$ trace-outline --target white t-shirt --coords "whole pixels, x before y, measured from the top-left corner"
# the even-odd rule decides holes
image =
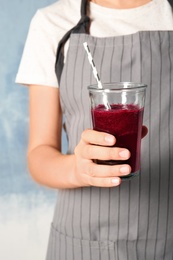
[[[49,86],[54,87],[58,87],[58,84],[55,72],[55,64],[57,45],[66,32],[76,25],[80,18],[80,10],[81,0],[60,0],[55,3],[47,7],[37,11],[31,22],[29,31],[21,61],[16,79],[16,83],[27,85],[31,84]],[[138,31],[153,30],[173,30],[173,12],[171,7],[167,0],[152,0],[152,1],[140,7],[129,9],[112,9],[100,6],[90,2],[88,6],[88,13],[92,21],[90,29],[90,35],[98,37],[105,37],[123,35],[134,33]],[[67,50],[68,45],[67,43],[66,48]]]

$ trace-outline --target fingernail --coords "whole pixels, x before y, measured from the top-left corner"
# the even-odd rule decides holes
[[[123,151],[119,152],[119,155],[123,158],[129,158],[129,152],[126,150],[121,150]]]
[[[125,166],[123,166],[120,168],[120,172],[123,174],[129,174],[129,167]]]
[[[113,142],[114,144],[114,137],[110,135],[106,135],[105,137],[105,141],[112,144]]]
[[[112,184],[117,185],[120,183],[120,180],[116,178],[114,178],[111,180]]]

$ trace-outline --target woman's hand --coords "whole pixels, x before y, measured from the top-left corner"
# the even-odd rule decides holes
[[[112,147],[116,142],[115,137],[109,134],[103,132],[99,132],[94,130],[88,129],[83,132],[79,143],[75,149],[75,161],[76,169],[75,169],[78,180],[85,186],[111,187],[119,185],[122,182],[120,177],[124,175],[128,175],[131,171],[131,167],[127,164],[115,165],[103,165],[97,164],[93,162],[94,159],[105,160],[127,160],[130,156],[130,152],[124,148]]]
[[[120,176],[130,173],[131,170],[129,165],[100,165],[93,162],[94,159],[107,160],[125,160],[129,158],[130,154],[128,150],[121,148],[111,147],[116,143],[116,139],[111,135],[104,133],[97,132],[92,130],[87,130],[83,132],[81,139],[75,150],[75,154],[61,154],[61,137],[62,115],[59,95],[60,97],[59,89],[52,87],[30,85],[29,89],[30,97],[30,128],[28,154],[28,164],[29,170],[33,179],[42,185],[53,188],[76,188],[86,186],[110,187],[119,185],[121,182]],[[146,131],[143,131],[142,135],[145,135]]]

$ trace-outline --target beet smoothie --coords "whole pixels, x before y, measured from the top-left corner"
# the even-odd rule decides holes
[[[131,156],[129,160],[117,161],[97,161],[97,163],[106,164],[122,164],[126,163],[130,165],[132,169],[132,175],[140,170],[140,157],[141,135],[142,128],[143,114],[144,108],[139,108],[138,105],[128,104],[124,105],[120,104],[112,104],[110,110],[105,109],[105,106],[100,104],[91,110],[92,114],[93,126],[94,130],[106,132],[111,134],[115,136],[117,140],[115,146],[118,147],[127,148],[131,152]]]

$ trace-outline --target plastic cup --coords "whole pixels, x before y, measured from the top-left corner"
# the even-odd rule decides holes
[[[103,84],[103,89],[98,89],[98,85],[92,85],[88,87],[91,106],[91,112],[93,125],[93,129],[95,130],[109,133],[115,136],[116,140],[115,146],[118,147],[127,148],[131,154],[130,159],[126,160],[111,160],[107,161],[96,160],[96,163],[101,164],[109,164],[113,165],[118,164],[129,164],[132,170],[130,174],[126,176],[120,177],[123,179],[128,179],[135,176],[139,174],[140,170],[141,144],[142,129],[144,108],[146,89],[147,85],[141,83],[125,82],[120,82],[118,83],[111,83]],[[104,100],[105,99],[105,95],[110,106],[110,110],[106,108]]]

